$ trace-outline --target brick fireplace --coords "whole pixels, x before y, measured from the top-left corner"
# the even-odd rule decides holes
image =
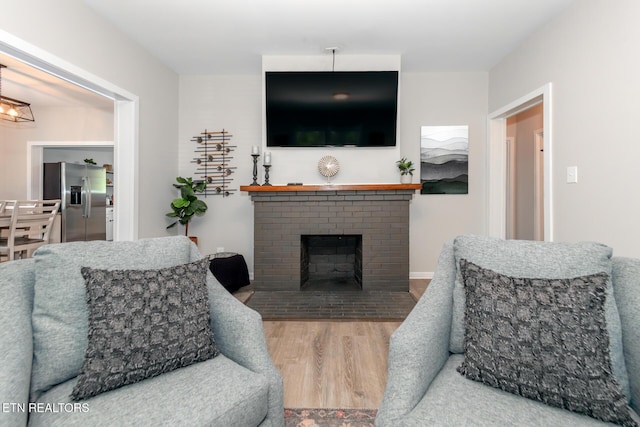
[[[280,186],[242,186],[240,190],[249,192],[254,206],[254,286],[256,291],[274,290],[283,291],[300,290],[309,276],[309,254],[308,243],[311,235],[322,246],[329,246],[333,238],[336,246],[356,244],[353,263],[350,257],[319,263],[328,265],[317,267],[326,275],[350,269],[346,264],[354,264],[353,275],[363,291],[407,292],[409,287],[409,203],[420,184],[374,184],[368,185]],[[323,255],[333,254],[332,249]]]

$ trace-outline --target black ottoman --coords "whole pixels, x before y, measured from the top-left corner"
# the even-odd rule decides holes
[[[242,255],[236,253],[226,252],[222,252],[211,255],[210,264],[210,270],[216,279],[231,293],[235,292],[242,287],[249,285],[250,283],[247,265]]]

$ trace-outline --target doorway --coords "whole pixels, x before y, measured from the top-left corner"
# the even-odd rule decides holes
[[[510,220],[508,207],[510,190],[508,177],[514,172],[509,169],[508,152],[506,141],[508,137],[507,133],[508,119],[533,107],[538,106],[542,109],[542,122],[544,126],[544,132],[542,125],[531,129],[534,142],[533,147],[537,143],[542,151],[538,151],[538,158],[532,155],[532,162],[536,161],[543,164],[537,169],[540,173],[537,179],[531,179],[538,184],[533,185],[533,191],[538,185],[538,205],[543,205],[537,212],[531,207],[532,213],[538,217],[538,227],[532,234],[546,241],[553,241],[553,233],[552,160],[552,85],[548,83],[542,87],[506,105],[490,114],[488,126],[489,132],[487,151],[488,158],[487,165],[487,180],[488,184],[487,199],[486,227],[488,235],[500,238],[507,238],[508,230],[513,229],[514,224]]]
[[[0,53],[10,56],[33,67],[114,101],[114,127],[115,131],[113,144],[114,156],[114,165],[117,169],[114,192],[121,203],[114,206],[114,214],[117,219],[117,223],[114,230],[114,240],[136,240],[138,236],[138,145],[138,109],[139,101],[137,96],[73,65],[5,32],[0,29]],[[31,175],[26,177],[28,182],[27,188],[31,189],[35,178]],[[29,165],[34,160],[31,156],[31,147],[26,154]]]
[[[525,110],[506,118],[507,124],[506,155],[507,169],[506,184],[507,200],[506,207],[507,211],[506,238],[522,240],[544,240],[544,192],[543,185],[544,181],[543,134],[543,103],[539,103]]]

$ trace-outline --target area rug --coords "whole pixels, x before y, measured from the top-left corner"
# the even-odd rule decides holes
[[[309,408],[297,409],[291,409],[285,408],[285,427],[374,427],[374,420],[378,410],[364,409],[313,409]]]

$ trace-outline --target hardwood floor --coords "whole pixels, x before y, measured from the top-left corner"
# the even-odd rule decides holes
[[[275,364],[282,374],[284,383],[284,405],[289,408],[336,408],[375,409],[379,407],[386,383],[389,337],[402,322],[360,321],[327,321],[264,321],[263,324],[269,352]],[[428,287],[429,279],[411,279],[410,284],[410,293],[417,301]]]
[[[284,407],[297,408],[351,408],[374,409],[379,407],[386,383],[389,336],[399,326],[401,322],[300,321],[264,321],[264,327],[269,351],[275,364],[282,374],[284,382]]]

